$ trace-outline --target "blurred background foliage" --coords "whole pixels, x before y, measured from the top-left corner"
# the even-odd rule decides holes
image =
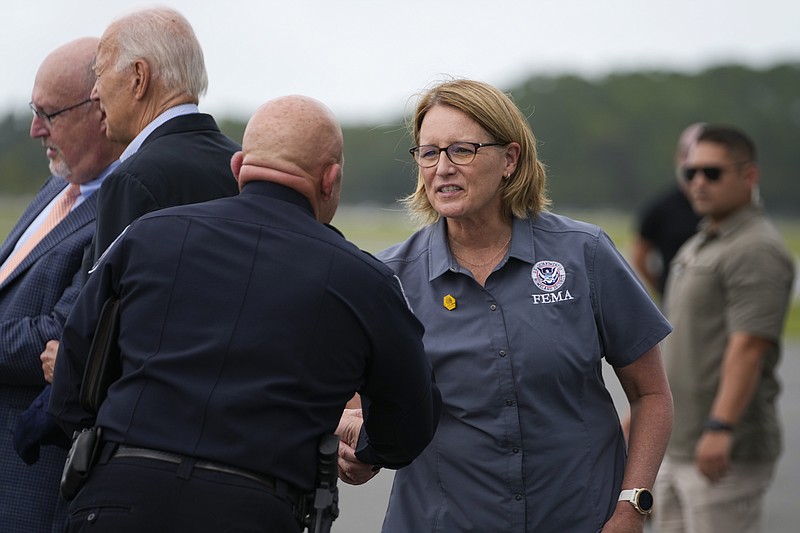
[[[800,166],[800,64],[780,64],[760,70],[738,65],[722,65],[694,73],[657,71],[618,73],[595,79],[572,75],[532,76],[511,87],[503,87],[528,117],[540,146],[540,157],[548,167],[549,189],[556,208],[611,208],[629,211],[638,208],[644,200],[673,184],[672,159],[677,136],[687,124],[698,121],[734,124],[750,134],[758,145],[762,177],[761,191],[769,211],[790,216],[800,214],[800,189],[793,179]],[[376,124],[344,124],[345,146],[345,184],[341,202],[346,205],[390,205],[413,189],[416,170],[407,151],[411,143],[402,115]],[[34,193],[47,177],[47,162],[39,143],[27,137],[31,118],[21,111],[0,118],[0,195],[25,195]],[[217,115],[221,129],[240,142],[245,123]]]

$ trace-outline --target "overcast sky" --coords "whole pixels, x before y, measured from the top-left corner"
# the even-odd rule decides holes
[[[533,74],[573,73],[593,76],[642,68],[693,71],[730,61],[758,68],[786,61],[800,62],[800,2],[793,0],[466,0],[451,1],[387,0],[166,0],[158,3],[176,8],[190,20],[204,49],[210,81],[209,91],[201,101],[201,110],[217,115],[247,118],[264,100],[296,92],[325,101],[343,122],[378,122],[403,116],[412,95],[444,76],[477,78],[505,89]],[[112,19],[135,8],[155,4],[133,0],[45,0],[5,2],[2,9],[0,40],[3,79],[0,83],[0,111],[26,111],[37,66],[52,49],[76,37],[101,34]]]

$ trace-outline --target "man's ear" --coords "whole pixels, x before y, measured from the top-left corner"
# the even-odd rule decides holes
[[[140,100],[144,98],[150,83],[152,74],[151,70],[147,62],[142,59],[138,59],[133,62],[132,67],[133,71],[133,78],[132,80],[135,99]]]
[[[230,163],[230,167],[234,177],[238,183],[240,173],[243,163],[243,151],[238,151],[233,154]],[[240,185],[241,188],[241,182]]]
[[[323,173],[320,185],[320,190],[324,201],[330,200],[333,196],[337,194],[338,188],[342,175],[342,165],[338,163],[333,163],[326,168]]]
[[[324,169],[319,186],[319,200],[315,206],[316,218],[321,222],[326,223],[330,223],[334,216],[338,207],[340,197],[342,176],[342,165],[339,163],[332,163]]]
[[[759,181],[760,177],[760,173],[759,168],[757,163],[752,161],[745,164],[746,165],[744,169],[746,179],[751,186],[751,187],[757,185]]]

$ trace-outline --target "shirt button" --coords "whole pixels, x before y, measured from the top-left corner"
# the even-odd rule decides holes
[[[513,405],[513,401],[509,399],[508,398],[505,402],[506,406],[511,406]]]
[[[496,311],[497,307],[497,305],[495,304],[491,304],[490,306],[490,310],[492,311]]]
[[[505,350],[501,350],[500,349],[499,354],[501,357],[505,357],[507,354]]]
[[[516,494],[515,496],[515,500],[520,501],[523,499],[523,495],[519,494]]]
[[[517,447],[513,447],[515,448],[512,448],[513,453],[515,454],[519,453],[520,449]]]

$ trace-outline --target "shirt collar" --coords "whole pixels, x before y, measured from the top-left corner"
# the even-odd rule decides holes
[[[254,194],[271,197],[286,202],[293,204],[307,211],[309,215],[315,218],[314,212],[310,202],[303,194],[292,188],[278,183],[265,180],[253,180],[245,183],[241,191],[242,194],[249,195]]]
[[[81,197],[87,198],[99,189],[106,177],[112,173],[120,163],[120,160],[115,160],[108,166],[94,179],[86,183],[80,185]]]
[[[198,105],[191,103],[179,105],[166,110],[152,121],[133,139],[120,156],[119,161],[124,161],[131,156],[136,153],[147,138],[154,130],[165,123],[169,120],[178,116],[196,113],[199,113]]]
[[[430,281],[438,277],[448,270],[458,271],[459,266],[456,260],[450,252],[447,240],[446,219],[442,216],[437,222],[432,225],[429,237],[428,250],[429,248],[429,271]]]
[[[512,236],[511,247],[509,251],[509,257],[514,257],[531,264],[535,263],[534,224],[535,219],[528,218],[522,219],[514,217],[512,225]]]
[[[440,276],[447,271],[459,271],[461,268],[457,261],[450,251],[447,239],[446,220],[444,216],[431,226],[428,245],[429,253],[429,282]],[[514,218],[512,222],[512,238],[509,256],[528,262],[532,264],[534,257],[534,235],[533,224],[530,219],[524,219]]]
[[[700,230],[708,237],[725,237],[735,232],[740,227],[754,217],[758,216],[762,211],[762,207],[755,205],[747,205],[729,216],[721,222],[712,230],[710,228],[710,219],[704,218],[700,224]]]

